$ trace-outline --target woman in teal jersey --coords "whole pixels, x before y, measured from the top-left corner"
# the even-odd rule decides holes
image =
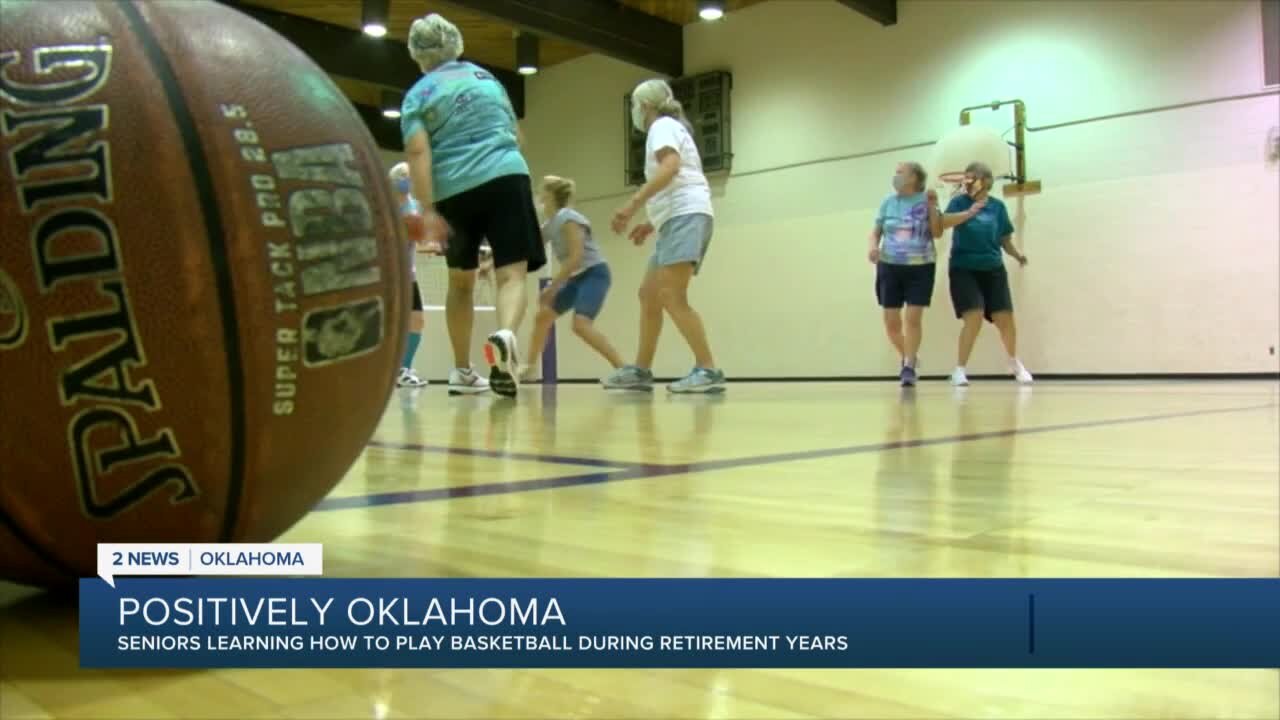
[[[951,296],[956,315],[963,323],[958,345],[958,364],[951,377],[952,383],[960,387],[968,384],[966,366],[984,318],[995,324],[1007,353],[1010,371],[1020,383],[1029,384],[1034,380],[1017,356],[1017,338],[1010,287],[1001,252],[1007,253],[1024,267],[1028,260],[1012,243],[1014,228],[1004,204],[989,194],[994,182],[992,171],[985,164],[976,162],[966,168],[962,193],[952,198],[947,209],[948,214],[964,214],[969,216],[953,228],[949,275]]]
[[[518,359],[515,334],[527,307],[526,277],[546,264],[527,163],[521,152],[517,118],[504,88],[491,73],[474,64],[459,60],[464,44],[458,28],[439,15],[432,14],[413,22],[408,37],[409,52],[425,74],[406,94],[401,111],[401,126],[413,193],[423,209],[424,218],[433,237],[443,241],[449,274],[445,317],[456,365],[449,377],[450,394],[473,394],[490,389],[504,396],[516,396]],[[492,249],[499,330],[490,335],[484,351],[491,370],[488,384],[471,370],[470,347],[474,313],[474,291],[482,241],[487,240]]]

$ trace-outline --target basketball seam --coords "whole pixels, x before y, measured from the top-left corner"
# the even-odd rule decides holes
[[[223,543],[234,540],[243,492],[245,420],[244,415],[244,370],[242,364],[237,311],[224,226],[205,152],[194,118],[180,87],[176,74],[168,61],[163,49],[144,18],[130,0],[117,0],[157,77],[169,104],[189,161],[207,233],[223,328],[223,341],[226,358],[231,422],[229,479],[222,525],[218,539]]]

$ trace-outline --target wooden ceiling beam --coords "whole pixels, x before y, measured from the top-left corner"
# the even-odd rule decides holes
[[[401,152],[403,148],[403,142],[401,137],[399,121],[386,118],[382,114],[381,108],[353,102],[353,106],[364,121],[375,141],[383,149],[394,152]]]
[[[445,0],[444,3],[476,13],[536,35],[554,38],[672,77],[683,75],[683,29],[680,25],[648,14],[612,0]]]
[[[351,78],[404,92],[421,77],[421,70],[410,58],[406,43],[387,37],[376,40],[358,30],[260,7],[235,0],[217,0],[223,4],[241,11],[272,29],[301,49],[329,74]],[[509,70],[484,66],[505,87],[518,116],[524,118],[525,85],[523,76]]]
[[[840,3],[853,10],[884,26],[889,26],[897,24],[897,0],[839,0]]]

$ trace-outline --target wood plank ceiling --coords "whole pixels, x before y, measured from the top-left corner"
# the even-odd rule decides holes
[[[470,10],[458,4],[436,0],[391,0],[387,36],[404,42],[414,19],[433,12],[443,15],[458,26],[464,37],[465,55],[468,59],[493,67],[514,70],[516,66],[515,49],[516,27]],[[361,27],[361,0],[241,0],[246,4],[357,30]],[[620,4],[672,23],[683,25],[698,21],[696,0],[617,0]],[[559,39],[543,37],[540,41],[540,65],[548,67],[588,54],[589,49]],[[334,76],[335,81],[353,102],[374,107],[380,106],[383,86],[350,78]],[[726,0],[726,11],[732,12],[766,0]]]

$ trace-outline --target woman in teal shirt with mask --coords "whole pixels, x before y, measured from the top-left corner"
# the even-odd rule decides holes
[[[949,274],[951,296],[956,315],[963,322],[958,345],[958,364],[951,377],[954,386],[968,385],[966,367],[984,317],[996,326],[1008,355],[1010,371],[1020,383],[1029,384],[1034,380],[1017,356],[1017,338],[1010,287],[1002,253],[1007,253],[1025,267],[1028,259],[1011,243],[1014,229],[1003,201],[989,196],[994,180],[992,172],[986,164],[975,162],[966,167],[962,194],[951,199],[946,211],[948,215],[962,213],[968,217],[953,227]]]

